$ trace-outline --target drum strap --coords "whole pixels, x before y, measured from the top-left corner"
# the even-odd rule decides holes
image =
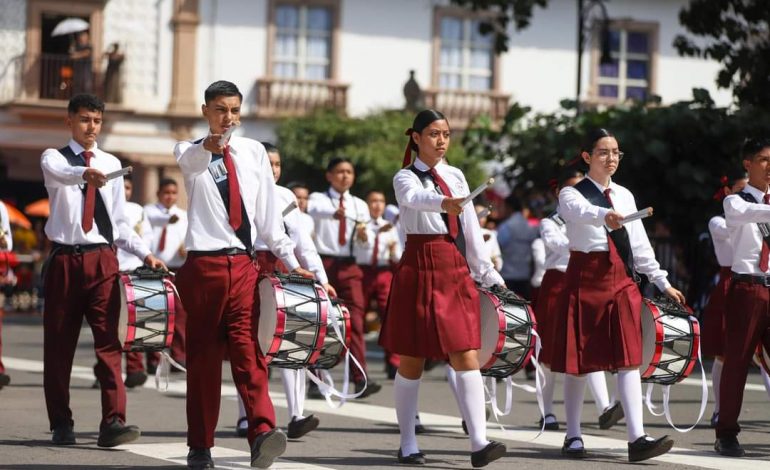
[[[619,229],[610,231],[605,228],[610,241],[614,243],[619,255],[625,266],[627,274],[637,283],[641,280],[636,272],[633,257],[629,236],[626,227],[623,226]],[[574,186],[591,204],[604,208],[613,209],[612,205],[604,195],[591,180],[585,178]]]
[[[756,223],[757,226],[763,238],[763,242],[769,246],[770,246],[770,224],[766,223]],[[760,204],[760,202],[755,199],[753,195],[745,191],[742,191],[736,194],[747,202],[751,203]]]
[[[554,222],[560,227],[562,227],[566,225],[565,221],[558,215],[558,212],[554,211],[547,217],[550,219]]]

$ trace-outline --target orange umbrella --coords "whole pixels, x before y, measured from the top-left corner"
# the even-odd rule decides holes
[[[28,218],[20,211],[15,207],[9,203],[5,203],[7,210],[9,218],[9,222],[11,223],[27,229],[31,229],[32,225]]]
[[[28,216],[37,217],[44,217],[46,218],[50,216],[50,207],[48,199],[40,199],[30,204],[25,207],[24,211]]]

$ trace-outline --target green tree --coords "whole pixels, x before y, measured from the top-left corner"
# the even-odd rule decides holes
[[[770,106],[770,6],[766,0],[691,0],[690,4],[681,10],[679,16],[680,22],[688,31],[690,35],[678,35],[673,43],[681,55],[708,58],[718,61],[721,65],[716,81],[720,88],[732,88],[734,96],[740,105]]]
[[[495,50],[497,54],[508,51],[509,35],[509,24],[513,23],[516,32],[529,26],[535,7],[545,8],[549,0],[451,0],[452,4],[477,12],[478,11],[492,13],[480,23],[479,29],[482,34],[493,34]]]

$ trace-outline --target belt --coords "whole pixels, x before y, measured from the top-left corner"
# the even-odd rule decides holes
[[[733,272],[732,275],[732,282],[742,282],[752,284],[756,284],[761,285],[765,287],[770,287],[770,276],[758,275],[745,274],[741,274]]]
[[[198,257],[205,256],[226,256],[247,255],[251,255],[247,250],[239,248],[224,248],[224,249],[208,251],[192,250],[188,251],[188,256]]]
[[[112,245],[107,243],[87,244],[83,244],[69,245],[53,242],[52,247],[52,252],[56,254],[81,254],[87,252],[99,250],[103,248],[112,248]]]
[[[324,255],[322,254],[320,255],[322,259],[330,259],[335,261],[351,263],[355,263],[355,257],[349,256]]]

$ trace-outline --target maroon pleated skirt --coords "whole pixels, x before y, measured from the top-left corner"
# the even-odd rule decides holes
[[[539,358],[540,362],[550,366],[551,360],[552,344],[554,337],[556,311],[559,299],[565,287],[566,281],[566,274],[556,269],[550,269],[545,272],[538,294],[536,303],[533,304],[537,320],[537,332],[540,337],[542,348]]]
[[[611,371],[639,366],[642,358],[641,308],[642,298],[637,286],[626,273],[623,263],[615,251],[586,253],[573,251],[568,265],[564,290],[559,299],[555,316],[554,337],[551,343],[552,350],[550,358],[552,371],[577,375],[600,371]]]
[[[720,268],[720,278],[717,284],[711,292],[708,303],[702,315],[701,338],[702,355],[708,357],[723,356],[724,352],[724,344],[726,316],[726,300],[732,275],[731,266]]]
[[[442,235],[411,235],[407,237],[405,250],[400,262],[396,267],[390,291],[387,310],[380,333],[379,344],[390,352],[409,356],[436,359],[445,358],[450,352],[480,349],[480,303],[477,289],[471,277],[465,260],[449,237]]]

